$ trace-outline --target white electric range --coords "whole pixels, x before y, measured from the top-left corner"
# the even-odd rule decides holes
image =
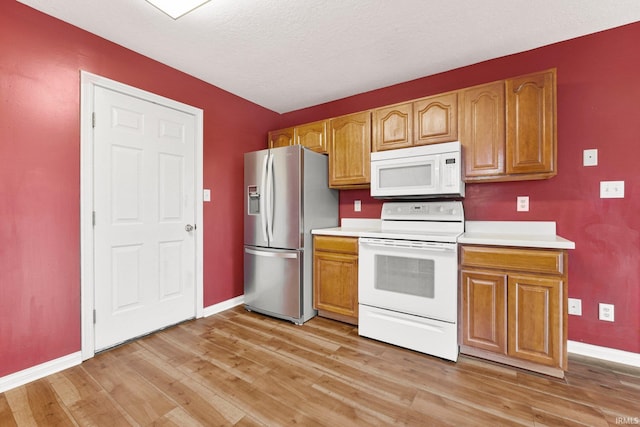
[[[383,205],[380,230],[360,233],[359,246],[359,330],[360,335],[446,359],[456,361],[458,356],[457,328],[458,266],[457,238],[464,232],[464,215],[462,201],[423,201],[419,202],[388,202]]]

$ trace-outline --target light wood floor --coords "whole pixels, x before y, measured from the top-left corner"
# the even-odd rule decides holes
[[[0,394],[0,426],[126,426],[131,425],[220,426],[381,426],[400,425],[423,426],[611,426],[640,423],[640,369],[570,356],[568,373],[563,381],[463,356],[453,363],[360,337],[355,327],[322,318],[315,318],[301,326],[247,312],[239,307],[220,314],[179,325],[100,354],[78,366]]]

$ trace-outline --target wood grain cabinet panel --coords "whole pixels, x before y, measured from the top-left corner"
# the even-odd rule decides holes
[[[373,136],[372,151],[380,151],[429,144],[454,141],[458,140],[458,98],[457,91],[423,98],[410,102],[379,108],[373,111]]]
[[[461,342],[465,345],[472,346],[494,352],[506,354],[507,332],[506,320],[507,302],[506,296],[507,286],[507,274],[485,273],[463,270],[461,274],[462,300],[461,306],[462,326]]]
[[[460,91],[460,104],[461,122],[460,139],[464,148],[465,178],[466,182],[479,182],[545,179],[557,174],[556,163],[557,152],[556,131],[556,69],[549,70],[477,86]]]
[[[275,148],[293,145],[294,143],[294,127],[272,131],[268,132],[268,148]]]
[[[371,111],[366,111],[332,119],[329,126],[329,186],[333,188],[344,189],[369,187],[370,183],[371,124]]]
[[[469,266],[475,266],[487,268],[493,268],[523,271],[527,272],[556,274],[561,275],[565,273],[566,263],[566,251],[553,249],[539,249],[496,247],[477,246],[465,245],[461,247],[460,254],[462,264]]]
[[[556,175],[555,161],[556,155],[556,74],[554,69],[546,72],[529,75],[506,80],[506,92],[507,138],[506,142],[507,174],[541,175],[545,177]]]
[[[561,341],[562,333],[562,323],[563,309],[562,300],[563,280],[555,278],[539,277],[528,275],[511,274],[508,279],[508,354],[513,357],[553,367],[562,367],[562,349],[565,344]]]
[[[319,315],[352,324],[358,324],[358,265],[357,238],[325,236],[314,236],[313,274],[314,302],[314,309],[318,310]]]
[[[320,153],[327,153],[327,142],[328,120],[322,120],[294,127],[294,143],[298,144]]]
[[[413,103],[405,103],[383,108],[380,108],[373,111],[373,144],[372,151],[379,151],[409,147],[413,145]]]
[[[516,248],[476,245],[461,245],[460,256],[460,350],[464,353],[562,378],[567,367],[567,256],[567,250],[524,248]]]
[[[458,140],[458,96],[457,92],[452,92],[425,98],[415,101],[413,105],[414,117],[414,131],[415,145],[420,145],[456,141]]]
[[[460,95],[461,101],[462,127],[460,133],[460,140],[463,147],[464,175],[467,181],[481,180],[490,177],[502,176],[505,172],[505,122],[504,83],[500,81],[463,90]]]

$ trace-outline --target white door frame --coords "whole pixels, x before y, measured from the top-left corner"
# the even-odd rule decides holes
[[[94,90],[96,86],[102,87],[181,111],[194,116],[196,125],[195,134],[196,200],[195,218],[196,262],[196,293],[195,308],[196,318],[203,317],[204,310],[203,303],[203,129],[203,110],[130,86],[81,70],[80,75],[81,86],[80,109],[80,217],[81,281],[81,345],[82,361],[91,358],[95,355],[94,326],[94,261],[93,202],[94,198],[93,179],[93,132]]]

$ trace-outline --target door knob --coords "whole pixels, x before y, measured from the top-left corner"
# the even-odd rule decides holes
[[[185,231],[189,232],[193,231],[196,227],[190,224],[187,224],[185,227]]]

